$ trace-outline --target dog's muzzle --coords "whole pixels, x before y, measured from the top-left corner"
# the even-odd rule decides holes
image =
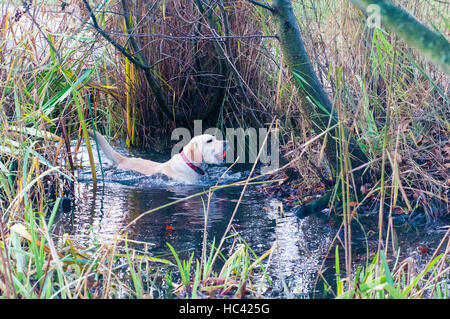
[[[225,141],[223,141],[223,151],[220,153],[216,154],[216,156],[222,158],[223,160],[226,156],[226,152],[227,142]]]

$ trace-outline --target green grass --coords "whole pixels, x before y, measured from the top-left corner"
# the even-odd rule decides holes
[[[416,275],[409,273],[404,265],[399,265],[397,259],[391,268],[387,261],[383,249],[376,254],[371,263],[365,270],[364,267],[358,267],[352,279],[343,280],[339,275],[339,261],[338,246],[336,246],[336,263],[337,299],[409,299],[422,298],[428,293],[427,298],[435,298],[439,299],[448,297],[448,283],[446,278],[433,277],[438,268],[438,263],[445,264],[445,254],[440,254],[430,260],[426,268]]]

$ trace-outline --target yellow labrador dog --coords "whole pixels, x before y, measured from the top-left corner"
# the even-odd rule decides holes
[[[97,142],[100,146],[107,158],[113,162],[120,169],[132,170],[146,175],[163,174],[176,181],[191,184],[195,183],[201,176],[206,174],[204,170],[207,164],[217,164],[222,163],[226,155],[226,141],[217,140],[213,135],[205,134],[196,136],[183,148],[181,152],[175,155],[169,160],[163,163],[156,162],[139,158],[131,158],[123,156],[116,152],[100,133],[95,132]],[[88,133],[92,138],[95,134],[89,128]]]

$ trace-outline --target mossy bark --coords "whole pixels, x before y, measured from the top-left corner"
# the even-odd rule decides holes
[[[392,32],[396,34],[409,45],[415,48],[437,66],[441,68],[445,73],[450,74],[450,44],[444,36],[431,30],[402,8],[394,4],[390,1],[382,0],[349,0],[354,4],[366,12],[370,15],[376,14],[379,12],[382,25]],[[372,7],[379,10],[371,11]]]

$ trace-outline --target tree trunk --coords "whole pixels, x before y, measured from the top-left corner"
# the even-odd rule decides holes
[[[338,119],[331,102],[323,88],[313,68],[303,43],[301,34],[290,0],[274,0],[271,11],[275,19],[277,31],[284,60],[296,80],[299,87],[303,95],[305,110],[306,115],[312,120],[314,130],[321,132],[338,123]],[[326,142],[325,151],[334,172],[337,172],[339,162],[337,141],[339,137],[338,132],[338,127],[329,132]],[[348,131],[344,130],[344,136],[340,138],[348,139],[351,165],[354,168],[359,166],[367,162],[367,158],[353,138],[349,137]],[[356,171],[355,175],[361,178],[361,171]]]
[[[336,181],[340,173],[350,173],[348,172],[342,172],[342,162],[346,159],[341,159],[339,154],[343,148],[339,144],[347,141],[350,166],[349,170],[360,166],[368,162],[367,157],[356,142],[349,134],[343,123],[338,124],[338,118],[332,103],[323,88],[314,70],[304,45],[299,27],[290,0],[273,0],[272,7],[265,7],[272,12],[275,22],[284,60],[288,68],[294,77],[302,94],[304,108],[304,112],[313,123],[313,129],[318,132],[322,132],[337,124],[322,140],[325,145],[325,151],[330,164],[333,177]],[[323,197],[299,208],[297,215],[307,215],[311,213],[320,211],[328,206],[332,191],[330,189]],[[368,174],[363,175],[363,170],[361,169],[354,172],[353,176],[357,187],[368,180]],[[251,1],[253,3],[260,5],[262,4]]]

